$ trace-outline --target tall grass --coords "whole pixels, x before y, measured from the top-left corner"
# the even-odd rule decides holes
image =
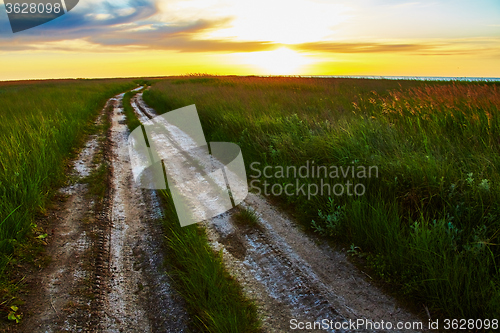
[[[159,111],[164,112],[196,103],[207,139],[211,141],[230,141],[240,144],[248,171],[251,163],[258,161],[265,165],[300,166],[309,160],[317,165],[358,166],[378,166],[379,177],[355,180],[366,187],[366,193],[361,197],[351,196],[282,196],[282,200],[295,207],[303,222],[314,230],[348,244],[353,243],[369,254],[369,263],[385,280],[393,283],[399,291],[425,303],[437,315],[468,318],[498,317],[500,313],[500,252],[498,244],[500,235],[500,92],[496,84],[474,83],[339,79],[198,77],[194,78],[176,78],[158,83],[144,94],[145,101]],[[267,180],[272,183],[295,182],[295,180],[275,177]],[[300,179],[300,183],[314,183],[315,179]],[[340,179],[324,179],[334,185]]]
[[[118,93],[134,86],[131,80],[69,80],[65,81],[44,81],[26,85],[20,83],[13,85],[0,85],[0,259],[0,277],[17,243],[21,242],[33,224],[35,214],[43,210],[50,193],[64,178],[64,169],[70,155],[82,140],[85,134],[90,128],[91,122],[102,108],[107,99]]]

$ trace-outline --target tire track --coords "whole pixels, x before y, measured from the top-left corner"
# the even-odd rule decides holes
[[[125,118],[121,104],[123,93],[114,100],[111,129],[109,134],[112,173],[110,202],[111,230],[109,236],[109,266],[104,304],[104,316],[99,328],[104,332],[182,332],[187,329],[188,318],[181,299],[173,290],[167,275],[163,273],[163,260],[160,221],[161,211],[158,199],[153,191],[141,191],[133,181],[127,144],[128,130],[124,122]]]

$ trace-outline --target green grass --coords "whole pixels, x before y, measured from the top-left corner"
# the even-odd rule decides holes
[[[83,140],[93,125],[93,121],[104,105],[106,100],[116,94],[134,86],[130,80],[65,80],[61,81],[44,81],[33,83],[0,84],[0,195],[1,199],[0,204],[0,279],[2,286],[6,283],[7,289],[2,289],[2,296],[9,288],[10,282],[5,282],[6,276],[5,268],[12,258],[23,259],[14,253],[15,249],[21,247],[26,237],[33,234],[35,214],[44,212],[47,203],[56,188],[62,184],[66,178],[64,171],[71,155],[77,152],[76,148],[83,144]]]
[[[200,77],[196,78],[177,78],[160,82],[144,93],[144,100],[161,113],[195,103],[208,141],[230,141],[238,144],[242,149],[248,174],[253,174],[249,164],[258,161],[263,166],[302,166],[308,161],[327,166],[377,166],[379,176],[370,178],[326,178],[331,185],[347,180],[365,185],[366,193],[362,196],[283,196],[279,199],[293,208],[305,226],[346,245],[353,243],[367,253],[369,263],[381,277],[396,287],[400,293],[428,306],[435,315],[451,318],[492,318],[500,316],[500,204],[500,92],[497,84],[473,83],[342,79]],[[266,180],[272,184],[295,183],[295,178],[272,177]],[[318,179],[300,179],[301,185],[317,183]]]
[[[79,181],[87,184],[88,188],[87,194],[93,198],[94,206],[97,210],[101,210],[103,207],[104,201],[109,189],[109,179],[111,170],[109,163],[105,157],[105,147],[107,139],[107,134],[111,126],[110,114],[113,112],[114,104],[109,104],[106,109],[100,124],[96,128],[96,134],[99,135],[100,144],[99,148],[95,153],[92,160],[93,165],[97,167],[86,177]]]
[[[248,208],[240,208],[236,214],[234,216],[236,222],[242,225],[260,229],[260,226],[258,222],[258,217],[256,213],[252,210]]]
[[[125,94],[123,98],[123,108],[126,119],[127,126],[131,132],[136,128],[140,126],[141,124],[134,111],[130,103],[131,98],[138,92],[134,92],[130,91],[126,93]]]
[[[257,316],[256,306],[246,298],[239,283],[227,272],[222,260],[222,252],[216,253],[210,248],[204,229],[196,225],[181,227],[176,214],[175,209],[169,190],[162,190],[161,194],[164,210],[163,228],[168,251],[166,252],[168,264],[171,268],[168,273],[173,277],[175,287],[185,300],[193,320],[191,324],[198,330],[217,333],[228,332],[260,332],[260,322]],[[129,102],[133,92],[125,94],[123,103],[126,116],[127,125],[131,131],[141,124]]]

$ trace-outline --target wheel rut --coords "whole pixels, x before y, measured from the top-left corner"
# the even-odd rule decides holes
[[[110,142],[111,172],[109,213],[110,217],[110,229],[108,241],[109,255],[105,291],[102,304],[104,316],[99,325],[100,330],[104,332],[181,332],[187,329],[188,318],[180,298],[173,289],[163,267],[163,253],[160,222],[161,208],[155,192],[143,190],[137,187],[132,177],[127,141],[128,133],[123,112],[122,99],[123,95],[119,95],[114,101],[109,138]]]

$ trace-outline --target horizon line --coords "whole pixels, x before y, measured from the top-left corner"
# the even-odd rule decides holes
[[[49,78],[17,79],[0,80],[0,82],[12,82],[35,81],[78,80],[92,80],[115,79],[164,79],[176,77],[260,77],[264,78],[269,77],[280,78],[278,77],[299,78],[343,78],[366,79],[376,79],[407,80],[452,81],[483,81],[487,82],[496,81],[500,81],[500,77],[465,76],[432,76],[410,75],[285,75],[264,75],[250,74],[246,75],[224,74],[196,73],[186,73],[188,74],[174,75],[146,76],[134,76],[112,77],[71,77]]]

